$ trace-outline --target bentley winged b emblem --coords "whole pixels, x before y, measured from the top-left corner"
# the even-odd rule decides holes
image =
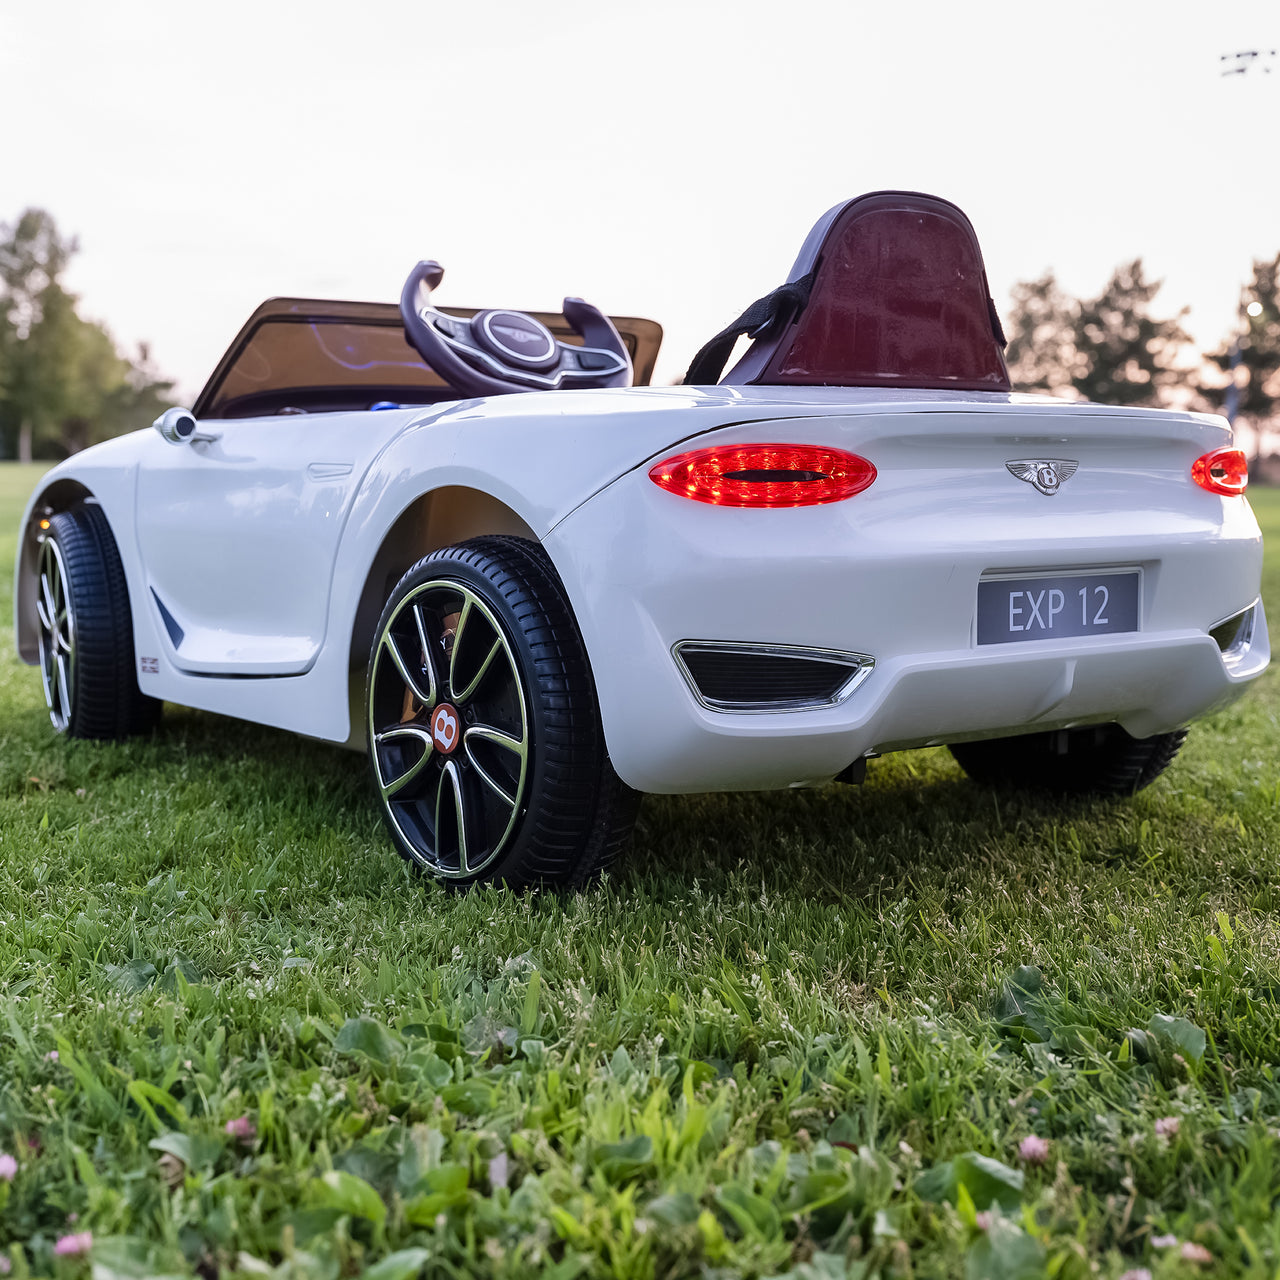
[[[1051,496],[1077,471],[1079,463],[1073,459],[1013,459],[1005,464],[1009,472],[1017,478],[1032,484],[1040,493]]]

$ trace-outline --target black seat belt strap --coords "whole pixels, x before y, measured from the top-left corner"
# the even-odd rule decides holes
[[[738,319],[703,346],[695,356],[683,380],[683,385],[713,385],[717,383],[738,338],[744,336],[754,339],[775,333],[801,312],[808,301],[815,273],[811,272],[799,280],[786,283],[750,305]]]

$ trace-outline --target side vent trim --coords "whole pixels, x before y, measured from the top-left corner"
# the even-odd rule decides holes
[[[818,709],[836,705],[847,699],[874,669],[874,658],[866,654],[797,646],[686,639],[675,644],[671,650],[679,670],[699,704],[710,711],[738,713],[771,713]]]
[[[1215,640],[1225,660],[1229,661],[1240,654],[1252,644],[1259,609],[1261,602],[1259,597],[1247,608],[1226,618],[1209,629],[1209,635]]]
[[[174,649],[177,650],[181,645],[185,636],[184,630],[168,610],[156,591],[152,586],[150,590]]]

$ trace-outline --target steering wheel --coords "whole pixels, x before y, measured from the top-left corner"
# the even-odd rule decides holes
[[[509,310],[482,310],[469,320],[444,315],[432,305],[432,294],[443,278],[444,268],[435,260],[419,262],[405,281],[400,303],[406,338],[430,366],[465,396],[483,396],[533,390],[630,386],[633,370],[627,349],[612,322],[597,308],[578,298],[565,297],[562,311],[571,328],[585,340],[583,347],[558,342],[544,325],[528,314]]]

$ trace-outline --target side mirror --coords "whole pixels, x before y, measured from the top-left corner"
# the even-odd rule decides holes
[[[172,407],[159,416],[153,423],[153,427],[168,442],[179,445],[200,441],[216,440],[218,436],[202,434],[197,431],[197,421],[190,411],[180,407]]]
[[[178,407],[172,407],[167,410],[154,421],[153,426],[164,439],[174,444],[187,444],[196,432],[196,419],[188,410]]]

